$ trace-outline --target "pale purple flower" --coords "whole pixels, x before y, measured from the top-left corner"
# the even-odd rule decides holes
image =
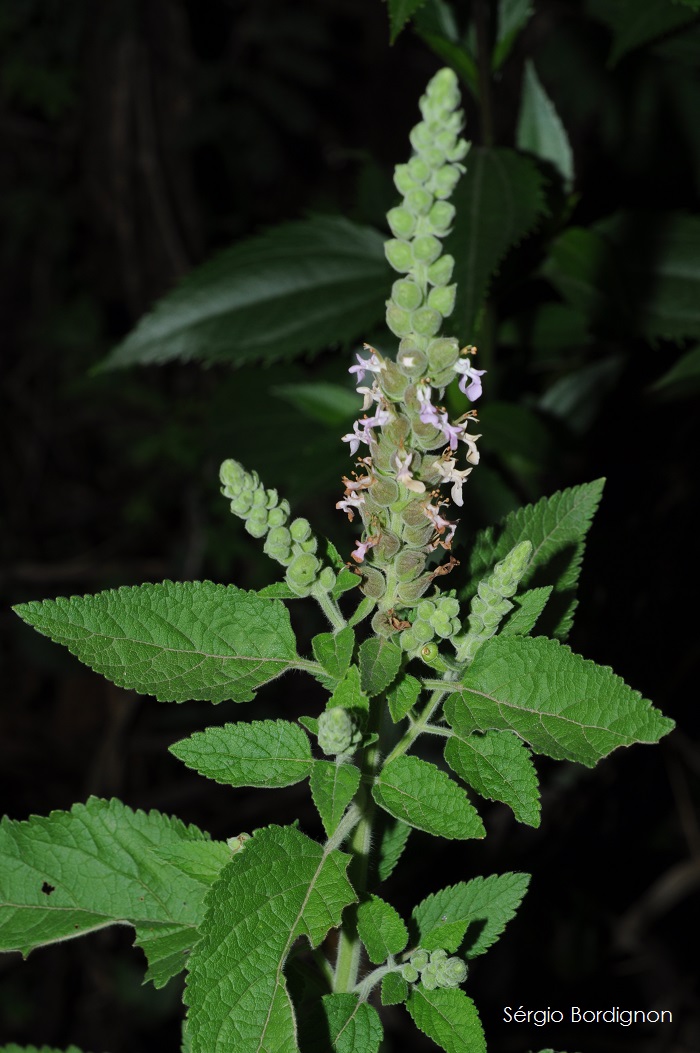
[[[456,372],[462,374],[459,384],[460,389],[472,402],[480,397],[482,393],[482,383],[480,378],[486,373],[486,370],[479,370],[472,367],[468,358],[461,358],[455,363],[454,368]],[[466,386],[469,379],[470,383]]]
[[[363,395],[364,400],[362,408],[365,412],[369,409],[373,402],[379,402],[382,397],[382,393],[376,381],[375,380],[371,387],[364,386],[360,386],[355,389],[358,393]]]
[[[349,373],[357,373],[357,381],[362,382],[366,371],[377,373],[385,368],[384,362],[380,359],[376,350],[369,345],[363,344],[364,350],[370,352],[370,359],[363,359],[359,353],[356,353],[357,365],[349,367]]]
[[[346,512],[350,521],[354,519],[354,513],[364,502],[364,495],[349,491],[344,495],[344,499],[338,502],[335,507]]]
[[[428,384],[420,383],[417,387],[416,392],[419,402],[419,411],[420,420],[426,424],[431,424],[436,427],[440,428],[440,420],[437,408],[431,403],[431,388]]]
[[[445,534],[445,537],[437,537],[431,544],[427,546],[429,550],[433,550],[440,545],[445,548],[449,548],[457,526],[457,522],[449,521],[440,515],[439,508],[431,504],[424,505],[425,513],[434,525],[437,535]]]
[[[480,457],[476,442],[482,435],[472,435],[467,432],[470,417],[463,423],[461,433],[459,437],[468,447],[467,460],[470,464],[475,465],[479,463]]]
[[[354,455],[358,450],[361,442],[367,442],[363,429],[361,429],[359,422],[355,421],[353,424],[353,431],[344,435],[341,440],[341,441],[350,443],[350,454]]]
[[[446,458],[435,463],[435,467],[442,477],[441,482],[452,482],[451,497],[454,502],[459,506],[463,506],[462,486],[473,469],[469,468],[462,470],[456,469],[456,461],[452,458]]]
[[[449,421],[447,413],[444,411],[439,414],[439,422],[437,425],[440,429],[449,445],[451,450],[456,450],[459,439],[463,438],[463,426],[452,425]]]
[[[380,537],[368,537],[363,543],[357,538],[356,545],[356,549],[351,553],[351,557],[358,563],[364,561],[367,551],[378,544],[380,540]]]
[[[425,492],[425,484],[420,481],[415,479],[409,469],[413,457],[413,453],[408,451],[397,451],[394,458],[397,471],[397,481],[413,492],[420,493]]]

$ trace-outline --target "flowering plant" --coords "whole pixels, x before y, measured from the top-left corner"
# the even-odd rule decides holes
[[[481,532],[471,551],[466,582],[459,581],[453,545],[471,474],[479,465],[476,403],[483,385],[476,352],[442,331],[454,307],[453,260],[441,247],[455,217],[450,198],[467,158],[455,75],[445,68],[432,79],[421,102],[422,119],[410,135],[415,154],[394,176],[403,204],[390,210],[386,256],[398,274],[387,305],[387,327],[399,341],[396,356],[366,345],[350,369],[364,405],[345,441],[354,463],[336,507],[363,528],[347,563],[276,492],[233,459],[221,465],[222,489],[234,513],[284,571],[284,580],[257,593],[209,582],[155,584],[22,605],[17,614],[115,683],[168,701],[251,702],[260,686],[294,669],[312,675],[328,693],[325,709],[316,716],[215,725],[172,746],[172,754],[203,775],[234,787],[284,787],[307,779],[327,838],[321,844],[294,826],[271,825],[218,842],[170,817],[95,798],[45,818],[3,823],[0,833],[0,947],[23,952],[117,922],[129,922],[148,961],[147,978],[159,987],[186,970],[183,1048],[191,1053],[280,1051],[377,1053],[382,1039],[381,1006],[404,1004],[416,1025],[447,1053],[480,1053],[487,1045],[476,1007],[464,989],[470,963],[494,944],[523,899],[529,876],[513,872],[457,882],[420,898],[407,920],[376,890],[398,865],[412,828],[447,839],[483,838],[486,832],[471,795],[504,802],[524,824],[538,825],[540,805],[533,753],[592,765],[619,746],[658,741],[673,725],[610,671],[573,654],[563,642],[571,624],[584,538],[600,496],[600,482],[575,487],[510,515],[498,529]],[[330,625],[312,640],[312,657],[299,656],[286,604],[302,598],[316,600]],[[444,766],[413,752],[430,739],[444,743]],[[469,407],[454,415],[447,407],[455,380]]]

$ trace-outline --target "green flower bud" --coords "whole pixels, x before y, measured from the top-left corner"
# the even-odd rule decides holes
[[[455,988],[460,986],[466,978],[468,970],[465,962],[459,958],[455,957],[450,957],[445,960],[438,962],[436,966],[436,975],[437,985],[442,988]]]
[[[431,373],[437,373],[451,368],[459,358],[459,345],[456,339],[450,338],[432,340],[428,349],[428,360]]]
[[[428,309],[432,308],[438,312],[443,317],[447,317],[451,315],[455,304],[456,284],[431,289],[428,298]],[[425,307],[420,310],[426,310]]]
[[[307,596],[312,587],[321,564],[315,555],[308,553],[302,553],[295,555],[286,572],[285,579],[290,588],[299,596]]]
[[[397,239],[391,239],[386,242],[384,246],[386,258],[392,267],[397,271],[401,273],[408,273],[413,269],[414,261],[412,247],[409,242]]]
[[[409,336],[401,339],[399,344],[398,351],[402,352],[406,350],[413,351],[418,350],[423,352],[427,351],[429,341],[427,338],[414,334],[410,334]]]
[[[431,174],[431,169],[420,156],[414,156],[408,163],[408,169],[411,176],[417,183],[424,183],[428,181]]]
[[[267,512],[263,509],[254,509],[245,522],[245,529],[252,536],[258,539],[264,537],[268,529]]]
[[[450,618],[455,618],[460,615],[461,607],[459,602],[455,597],[443,596],[438,601],[440,610],[445,612],[446,615]]]
[[[395,167],[394,176],[394,183],[397,189],[402,195],[406,193],[415,186],[415,180],[411,174],[409,164],[400,164]]]
[[[436,202],[429,211],[429,219],[435,233],[439,235],[444,235],[448,233],[454,220],[456,209],[452,204],[442,200]]]
[[[442,323],[442,316],[439,310],[435,309],[431,303],[431,306],[420,308],[412,313],[411,319],[413,331],[424,336],[433,336],[440,330]],[[445,290],[439,289],[433,289],[430,294],[431,298],[434,292],[441,293]],[[454,292],[451,299],[454,305]]]
[[[260,509],[267,511],[267,500],[264,488],[259,487],[252,493],[252,502],[253,508]]]
[[[446,164],[436,171],[433,178],[435,197],[444,199],[451,196],[460,177],[461,173],[458,167],[452,164]]]
[[[270,529],[265,542],[264,550],[267,555],[277,560],[290,556],[292,540],[289,530],[283,526],[277,526]]]
[[[365,566],[362,571],[362,581],[360,588],[364,595],[368,596],[375,599],[379,599],[385,594],[387,584],[383,573],[377,569],[370,566]]]
[[[277,506],[279,502],[279,497],[276,489],[267,489],[265,492],[266,499],[265,506],[268,510],[271,510]]]
[[[392,209],[387,214],[387,220],[390,228],[395,237],[401,239],[407,239],[413,236],[416,226],[416,218],[407,208],[398,206]]]
[[[426,123],[422,120],[413,128],[409,134],[409,139],[414,149],[420,154],[424,148],[430,147],[433,137],[431,132]]]
[[[220,468],[220,479],[225,496],[232,497],[242,488],[244,479],[246,474],[242,466],[236,461],[232,459],[227,459],[222,464]]]
[[[400,349],[397,355],[397,364],[402,373],[411,378],[417,377],[421,377],[424,373],[428,360],[426,355],[422,351],[415,349]]]
[[[318,540],[314,537],[310,537],[309,539],[303,542],[299,542],[295,543],[295,548],[302,552],[316,554],[318,547]]]
[[[422,573],[425,567],[426,557],[421,551],[413,549],[405,548],[397,555],[395,562],[395,571],[396,577],[399,582],[412,581]]]
[[[447,951],[442,948],[439,948],[430,953],[430,960],[431,964],[436,964],[443,961],[447,960]]]
[[[244,851],[246,842],[251,840],[251,835],[247,833],[243,832],[238,835],[227,839],[227,845],[234,856]]]
[[[429,952],[420,948],[412,954],[409,960],[411,965],[419,971],[423,969],[429,962],[430,958]]]
[[[413,257],[416,261],[427,264],[432,264],[440,255],[442,250],[442,246],[439,240],[431,235],[424,235],[414,239],[412,246]]]
[[[421,289],[415,282],[404,279],[400,279],[393,283],[392,290],[392,300],[400,307],[409,311],[413,310],[420,306],[423,300],[423,295]]]
[[[427,215],[430,211],[434,201],[433,195],[426,189],[422,187],[417,187],[408,192],[405,197],[405,206],[414,216],[422,216]]]
[[[436,611],[436,606],[434,602],[430,600],[423,600],[417,605],[416,613],[418,617],[425,621],[429,621]]]
[[[252,506],[252,495],[248,492],[242,490],[230,503],[231,512],[240,517],[246,516],[249,512]]]
[[[457,142],[456,133],[456,129],[446,128],[446,129],[438,133],[434,138],[435,145],[446,154],[455,148]]]
[[[419,645],[416,637],[412,629],[406,629],[401,632],[399,639],[399,643],[402,649],[408,653],[412,653],[416,651]]]
[[[428,622],[417,618],[413,625],[413,634],[419,645],[420,644],[425,644],[432,640],[434,635],[435,635],[432,627]]]
[[[334,707],[321,713],[318,723],[318,743],[323,752],[329,755],[344,755],[355,751],[362,739],[362,732],[356,726],[350,712],[342,707]]]
[[[455,261],[453,256],[449,254],[445,254],[431,264],[427,272],[428,281],[435,286],[442,286],[448,284],[452,276]]]
[[[437,966],[430,963],[421,971],[421,982],[426,990],[434,990],[438,987],[437,972]]]
[[[378,476],[372,485],[371,490],[372,499],[381,507],[389,507],[398,499],[399,493],[399,489],[397,484],[394,479]]]
[[[447,159],[452,162],[458,162],[464,159],[469,152],[471,144],[462,139],[460,139],[450,150],[446,151]]]
[[[320,586],[327,592],[331,592],[337,582],[337,573],[330,567],[325,567],[321,572],[318,579]]]
[[[437,645],[433,642],[428,642],[421,648],[420,657],[428,664],[432,664],[438,656],[439,653]]]
[[[405,336],[412,331],[411,314],[388,301],[387,303],[386,320],[387,326],[395,335],[400,337]]]
[[[289,528],[292,539],[297,542],[303,542],[308,540],[312,534],[310,523],[304,518],[297,518],[292,521]]]
[[[457,76],[451,68],[445,67],[438,71],[430,81],[426,89],[426,96],[432,105],[445,109],[452,110],[460,103]]]
[[[282,506],[287,502],[282,502],[281,504],[269,511],[268,520],[269,525],[271,528],[284,526],[286,524],[288,517],[288,509]]]
[[[400,970],[402,976],[407,982],[412,983],[416,982],[419,977],[419,972],[414,966],[409,963],[405,963]]]

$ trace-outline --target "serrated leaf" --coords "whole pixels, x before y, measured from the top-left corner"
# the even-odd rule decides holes
[[[587,484],[567,489],[509,514],[498,527],[481,532],[477,537],[470,558],[471,592],[493,566],[521,541],[530,540],[533,545],[532,558],[521,585],[533,587],[553,586],[554,591],[539,625],[540,633],[565,638],[571,626],[576,602],[575,595],[584,549],[585,538],[600,500],[604,481],[600,479]]]
[[[460,777],[483,797],[510,805],[518,820],[534,827],[540,826],[540,804],[537,775],[529,751],[523,742],[514,735],[502,732],[487,732],[483,734],[466,733],[463,738],[455,727],[455,735],[447,741],[445,748],[445,760]]]
[[[528,635],[536,625],[542,613],[553,590],[551,585],[524,591],[521,595],[514,598],[515,607],[499,630],[500,636],[515,635]]]
[[[525,65],[520,111],[516,134],[517,145],[521,150],[532,153],[543,160],[552,164],[561,176],[566,189],[570,191],[574,175],[573,156],[568,137],[561,120],[551,100],[541,84],[533,62],[528,60]]]
[[[381,883],[387,879],[394,870],[405,848],[412,827],[400,820],[395,820],[385,814],[383,827],[381,829],[376,865],[376,883]]]
[[[75,805],[69,813],[59,811],[23,822],[4,819],[0,825],[0,950],[17,950],[25,954],[41,945],[78,936],[117,922],[133,924],[137,931],[137,942],[147,954],[151,968],[148,976],[159,986],[185,966],[185,953],[197,939],[196,928],[202,918],[204,894],[230,855],[227,845],[211,841],[195,827],[188,827],[157,812],[134,812],[117,800],[105,801],[91,797],[85,805]],[[160,940],[167,937],[167,949]]]
[[[589,12],[603,21],[612,29],[613,39],[608,62],[609,66],[615,66],[625,54],[692,21],[694,17],[693,12],[663,0],[588,0]]]
[[[352,664],[335,688],[326,705],[327,709],[341,707],[353,711],[358,718],[363,719],[369,711],[369,701],[361,686],[361,673],[359,667]]]
[[[695,396],[700,389],[700,345],[696,345],[684,355],[652,386],[651,390],[665,399]]]
[[[340,216],[320,216],[285,224],[229,248],[191,273],[178,287],[161,299],[121,344],[109,354],[102,367],[107,369],[180,360],[223,361],[235,366],[251,363],[268,363],[321,351],[330,344],[347,344],[369,332],[383,316],[391,278],[383,253],[383,236],[374,229],[359,225]]]
[[[334,833],[345,811],[358,790],[361,776],[360,770],[352,764],[337,764],[331,761],[316,761],[311,775],[310,786],[313,799],[328,837]]]
[[[407,1009],[417,1027],[448,1053],[486,1053],[486,1045],[483,1031],[474,1002],[460,989],[443,989],[427,990],[421,985],[413,987],[406,1004]]]
[[[297,657],[288,611],[279,600],[261,599],[256,593],[209,582],[166,583],[119,588],[88,596],[27,603],[14,608],[21,618],[47,637],[62,644],[87,665],[117,685],[155,696],[160,701],[206,700],[218,703],[225,700],[248,701],[254,697],[254,689],[286,672]]]
[[[483,953],[493,945],[517,910],[528,887],[530,876],[522,873],[507,873],[486,878],[480,877],[444,889],[426,898],[411,912],[418,928],[420,946],[428,950],[443,948],[453,954],[464,944],[464,952],[468,958],[473,958]]]
[[[388,5],[390,24],[390,43],[393,44],[408,21],[412,16],[425,2],[425,0],[388,0]]]
[[[210,727],[171,746],[170,751],[190,768],[222,784],[238,787],[245,786],[277,788],[292,785],[309,776],[314,766],[309,738],[297,724],[280,719],[226,724],[222,726]]]
[[[329,930],[340,925],[343,909],[356,899],[345,873],[350,858],[336,851],[327,851],[293,827],[270,827],[257,831],[241,853],[226,866],[207,901],[207,910],[200,927],[201,938],[190,958],[185,999],[189,1006],[188,1029],[193,1053],[211,1053],[216,1049],[230,1049],[240,1053],[257,1053],[264,1049],[274,1049],[276,1053],[295,1053],[297,1047],[294,1013],[282,971],[291,947],[304,934],[316,948]]]
[[[542,176],[533,161],[511,150],[502,148],[473,148],[469,153],[467,170],[458,183],[453,199],[457,210],[455,225],[447,244],[456,261],[453,280],[457,282],[457,299],[453,317],[458,320],[458,336],[462,342],[473,341],[478,331],[477,322],[493,276],[508,251],[532,231],[545,209]]]
[[[611,670],[584,659],[556,641],[543,638],[495,637],[482,646],[472,664],[464,673],[459,691],[448,698],[444,708],[445,718],[463,735],[468,731],[509,730],[515,732],[537,752],[559,759],[570,759],[591,767],[614,749],[638,742],[655,743],[673,728],[675,723],[661,714]]]
[[[359,649],[359,661],[362,689],[370,696],[377,695],[387,688],[394,680],[398,674],[402,660],[402,652],[400,648],[386,639],[379,637],[372,637],[363,642]]]
[[[406,1001],[408,994],[408,984],[401,974],[397,972],[388,973],[382,978],[381,985],[381,1001],[384,1006],[400,1004]]]
[[[464,792],[449,776],[434,765],[415,757],[403,756],[398,757],[386,764],[372,790],[376,802],[390,814],[412,826],[437,836],[453,839],[481,838],[486,835],[480,818]]]
[[[347,626],[336,633],[325,633],[317,634],[312,640],[312,649],[315,657],[321,664],[333,680],[338,681],[344,676],[349,667],[353,652],[355,640],[355,635],[351,627]]]
[[[533,13],[533,8],[531,0],[499,0],[498,7],[497,32],[492,57],[492,68],[495,72],[501,67],[508,56],[519,34]]]
[[[71,1045],[66,1049],[60,1050],[47,1046],[38,1047],[32,1046],[21,1046],[14,1043],[6,1045],[0,1046],[0,1053],[83,1053],[78,1047]]]
[[[397,723],[408,714],[416,702],[421,692],[420,682],[410,674],[406,674],[387,691],[387,702],[392,720]]]
[[[360,938],[366,949],[370,961],[375,964],[381,964],[391,955],[396,955],[405,949],[408,939],[408,932],[402,919],[394,907],[376,895],[372,896],[360,904],[357,910],[357,925]]]
[[[315,1007],[302,1028],[300,1048],[302,1053],[378,1053],[383,1035],[383,1030],[377,1010],[366,1002],[360,1002],[357,995],[349,993],[326,994]]]

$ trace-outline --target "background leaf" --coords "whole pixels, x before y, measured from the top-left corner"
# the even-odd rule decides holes
[[[284,224],[228,249],[192,272],[177,288],[160,300],[121,344],[104,360],[103,369],[159,363],[176,360],[222,361],[235,365],[292,359],[306,353],[316,353],[330,345],[346,345],[368,333],[383,316],[391,279],[383,251],[383,235],[339,216],[319,216]]]
[[[495,637],[482,646],[472,664],[462,676],[462,687],[446,701],[444,709],[446,718],[461,736],[473,730],[512,730],[536,751],[555,758],[577,761],[591,767],[614,749],[638,742],[655,743],[675,725],[609,669],[582,658],[554,640],[520,637]]]
[[[614,34],[608,62],[609,66],[615,66],[624,55],[658,37],[678,29],[693,20],[693,12],[666,0],[588,0],[588,8],[591,13],[606,23]]]
[[[201,938],[190,958],[185,1000],[189,1006],[188,1027],[193,1053],[208,1053],[217,1048],[229,1048],[239,1053],[253,1053],[265,1047],[288,1053],[296,1049],[294,1012],[282,969],[293,944],[303,934],[315,948],[331,928],[340,925],[342,910],[356,898],[344,873],[350,858],[336,851],[328,853],[295,828],[271,826],[256,832],[243,851],[224,869],[212,892],[200,930]]]
[[[222,784],[239,787],[244,786],[276,788],[297,783],[310,775],[314,766],[309,738],[297,724],[283,720],[267,720],[252,722],[228,723],[219,727],[210,727],[171,746],[170,751],[190,768]]]
[[[492,57],[492,70],[497,71],[503,65],[519,35],[533,13],[533,8],[531,0],[499,0],[498,5],[497,32]]]
[[[388,4],[391,32],[389,41],[393,44],[411,16],[425,3],[425,0],[388,0]]]
[[[569,140],[560,117],[540,81],[533,62],[528,60],[525,65],[521,104],[516,135],[517,146],[524,151],[532,153],[543,160],[551,163],[561,176],[566,189],[570,191],[574,176],[573,156]]]
[[[260,598],[256,593],[209,582],[165,583],[109,590],[95,595],[27,603],[14,608],[21,618],[41,633],[62,644],[87,665],[117,685],[155,696],[160,701],[208,700],[216,703],[224,700],[247,701],[254,697],[254,689],[285,672],[296,658],[295,641],[286,607],[278,600]]]

